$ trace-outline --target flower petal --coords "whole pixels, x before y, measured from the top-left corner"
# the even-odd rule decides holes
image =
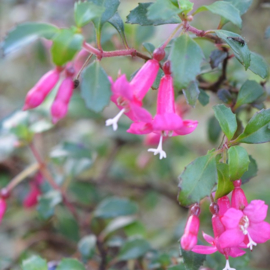
[[[215,239],[211,236],[203,232],[202,233],[204,238],[209,244],[214,245],[214,243]]]
[[[144,123],[151,122],[153,120],[152,116],[147,110],[143,108],[138,105],[131,102],[129,106],[130,110],[126,113],[125,114],[132,120],[138,122],[146,122]]]
[[[246,252],[243,250],[239,248],[235,247],[234,248],[230,248],[229,256],[234,257],[238,257],[244,255]]]
[[[173,113],[166,113],[164,114],[156,114],[155,118],[154,116],[153,127],[155,131],[168,131],[179,130],[183,125],[183,120],[177,114]]]
[[[243,242],[245,236],[241,230],[237,227],[238,228],[226,230],[224,233],[222,233],[218,240],[221,248],[233,247],[237,247],[239,244]]]
[[[243,212],[234,208],[230,208],[230,209],[226,211],[222,218],[221,217],[222,222],[226,228],[227,229],[231,229],[235,228],[239,226],[240,219],[242,218],[243,214]]]
[[[217,251],[217,248],[212,246],[212,247],[209,246],[197,245],[192,249],[193,252],[201,254],[211,254]]]
[[[267,215],[268,205],[266,205],[264,201],[260,200],[252,200],[249,205],[245,207],[245,208],[243,211],[244,214],[248,216],[249,220],[254,223],[259,223],[263,221],[266,217]]]
[[[149,123],[145,123],[142,122],[138,123],[132,123],[130,127],[127,131],[127,132],[135,134],[147,134],[152,132],[153,130],[152,125]]]
[[[121,96],[129,100],[132,100],[133,96],[132,88],[131,87],[129,82],[127,81],[126,76],[124,73],[123,75],[118,78],[113,85],[112,90],[113,94],[117,96]]]
[[[256,242],[257,243],[263,243],[270,239],[270,224],[266,222],[261,222],[259,223],[253,223],[249,226],[248,231],[252,240]]]
[[[175,131],[176,134],[174,135],[186,135],[192,133],[196,128],[198,124],[198,121],[188,120],[184,120],[183,123],[183,125],[180,129],[176,130]]]

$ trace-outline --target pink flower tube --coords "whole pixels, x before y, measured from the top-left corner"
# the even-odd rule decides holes
[[[7,205],[6,207],[6,203],[4,199],[0,199],[0,224],[6,211]]]
[[[38,82],[28,93],[26,97],[25,103],[23,107],[23,110],[33,109],[33,108],[37,107],[43,102],[46,97],[55,86],[56,85],[58,81],[60,76],[60,72],[56,69],[48,72],[44,75],[42,77]]]
[[[23,202],[23,204],[25,208],[29,208],[33,207],[37,204],[38,200],[38,198],[41,194],[41,192],[37,184],[35,183],[31,183],[30,186],[30,191],[25,198]]]
[[[197,243],[197,237],[199,229],[200,223],[198,216],[194,215],[191,215],[188,219],[185,229],[184,234],[181,238],[181,247],[185,250],[192,250],[192,249]]]
[[[51,109],[52,121],[55,125],[60,119],[64,118],[67,113],[68,109],[68,105],[72,95],[74,87],[74,83],[73,82],[72,77],[69,76],[64,79],[60,86],[56,97],[52,105]]]
[[[244,192],[241,187],[241,180],[237,180],[233,182],[235,188],[234,189],[232,193],[231,203],[232,207],[238,209],[242,210],[248,205],[248,201],[247,200]]]

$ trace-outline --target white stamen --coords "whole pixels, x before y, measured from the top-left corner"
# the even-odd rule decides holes
[[[167,152],[163,151],[162,146],[163,137],[161,134],[160,139],[157,149],[156,147],[156,149],[152,148],[148,149],[148,152],[153,152],[155,156],[156,155],[158,154],[160,155],[160,159],[165,158],[166,158],[166,153]]]
[[[253,246],[257,246],[257,243],[253,241],[249,233],[247,231],[247,235],[249,239],[249,243],[247,245],[248,249],[249,247],[252,252]]]
[[[249,220],[247,216],[243,216],[242,221],[244,221],[244,224],[242,225],[240,225],[240,229],[242,230],[243,234],[248,236],[249,242],[247,245],[248,249],[249,247],[252,252],[253,246],[257,246],[257,243],[253,241],[253,240],[250,235],[247,229],[248,229],[249,225]]]
[[[113,126],[113,130],[116,131],[118,127],[118,124],[117,124],[120,118],[125,111],[125,109],[122,109],[114,118],[106,120],[106,126],[110,126],[111,125]]]
[[[237,270],[235,268],[231,268],[229,262],[229,260],[226,260],[226,264],[224,269],[222,270]]]

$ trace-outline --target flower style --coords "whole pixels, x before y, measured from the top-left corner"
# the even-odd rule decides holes
[[[114,131],[117,130],[118,126],[117,124],[121,116],[125,114],[133,121],[140,121],[142,118],[147,117],[147,121],[152,119],[151,115],[145,110],[146,109],[141,108],[143,99],[150,88],[154,82],[158,73],[159,67],[159,62],[154,59],[146,62],[131,81],[130,84],[127,80],[125,75],[120,76],[112,85],[112,90],[113,94],[111,100],[116,104],[120,111],[115,117],[106,121],[106,126],[112,125]]]
[[[270,239],[270,224],[264,221],[267,215],[268,206],[261,200],[253,200],[245,207],[243,211],[234,208],[230,208],[224,215],[222,218],[222,222],[227,230],[223,233],[222,233],[219,239],[220,245],[223,248],[233,247],[238,246],[243,243],[247,243],[247,247],[251,249],[259,243],[263,243]]]

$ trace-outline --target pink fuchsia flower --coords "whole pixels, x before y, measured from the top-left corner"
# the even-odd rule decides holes
[[[230,201],[228,197],[229,196],[224,196],[218,199],[219,213],[220,216],[223,216],[230,207]]]
[[[51,109],[52,121],[55,125],[60,119],[64,118],[68,111],[68,106],[73,93],[74,85],[73,80],[71,76],[67,76],[62,82],[60,86],[55,99],[52,105]]]
[[[248,205],[248,201],[247,200],[244,192],[241,188],[241,180],[237,180],[233,182],[234,186],[234,189],[232,193],[231,204],[232,207],[238,209],[242,210]]]
[[[25,208],[30,208],[36,205],[38,201],[38,197],[42,194],[37,184],[35,183],[31,183],[30,186],[30,191],[25,198],[23,202],[23,204]]]
[[[57,68],[48,72],[44,75],[42,77],[34,87],[28,92],[23,109],[24,110],[32,109],[40,105],[53,88],[54,88],[58,81],[60,76],[60,72]]]
[[[115,117],[106,121],[106,126],[112,125],[114,131],[118,128],[117,124],[121,116],[125,114],[133,121],[140,121],[141,119],[145,119],[145,121],[151,120],[153,118],[151,116],[145,109],[141,108],[143,99],[150,88],[154,82],[158,73],[159,67],[159,62],[154,59],[146,62],[131,81],[130,84],[127,80],[125,75],[120,76],[112,85],[112,90],[113,94],[111,100],[116,104],[120,111]]]
[[[6,211],[7,206],[5,200],[1,198],[0,201],[0,224]]]
[[[245,207],[243,211],[231,208],[226,212],[222,218],[222,222],[225,226],[226,230],[220,237],[219,241],[222,248],[233,247],[238,246],[243,243],[247,243],[247,247],[251,249],[259,243],[263,243],[270,239],[270,224],[264,221],[267,215],[268,206],[263,201],[259,200],[254,200]]]

